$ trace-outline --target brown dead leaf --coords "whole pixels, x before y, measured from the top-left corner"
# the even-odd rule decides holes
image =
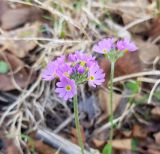
[[[148,9],[148,7],[149,5],[147,0],[141,0],[139,1],[121,1],[117,3],[113,3],[111,6],[115,9],[112,9],[114,13],[115,13],[121,16],[124,24],[125,25],[129,24],[136,21],[136,20],[141,19],[143,18],[151,15],[152,11]],[[149,22],[147,20],[146,22],[142,22],[139,24],[137,24],[131,28],[129,30],[134,33],[140,33],[145,32],[149,30],[151,26]]]
[[[160,132],[159,132],[155,134],[154,133],[155,140],[157,144],[160,144]]]
[[[59,150],[54,149],[48,145],[43,142],[44,141],[38,140],[34,140],[30,143],[28,143],[28,145],[30,149],[35,148],[35,152],[36,151],[40,154],[61,154],[61,153],[57,151]]]
[[[2,29],[6,30],[10,30],[18,27],[26,23],[26,22],[33,21],[34,21],[40,18],[41,16],[41,10],[35,7],[24,7],[26,8],[21,8],[11,9],[7,11],[2,15],[1,20],[1,25]]]
[[[118,59],[118,60],[115,67],[115,77],[125,75],[131,74],[142,71],[142,66],[141,62],[139,58],[139,52],[137,51],[135,52],[129,52],[125,54],[122,58]]]
[[[8,10],[9,10],[9,7],[7,1],[3,0],[0,0],[0,20],[1,22],[1,18],[4,13]]]
[[[157,146],[154,142],[152,145],[152,143],[147,146],[148,149],[146,153],[149,154],[160,154],[160,149],[158,144]]]
[[[24,63],[19,59],[13,55],[10,54],[6,52],[6,53],[0,55],[0,60],[3,60],[7,62],[10,67],[10,72],[7,74],[0,74],[0,90],[3,91],[7,91],[15,89],[18,85],[20,88],[24,88],[34,80],[35,76],[35,75],[30,73],[32,72],[26,68],[24,68]]]
[[[156,57],[160,57],[160,51],[158,46],[149,42],[145,42],[142,40],[138,39],[137,38],[136,43],[139,49],[139,55],[140,59],[143,63],[148,65],[149,64],[153,64],[154,61]]]
[[[76,128],[73,128],[72,126],[71,130],[72,138],[71,138],[73,143],[79,144],[78,143],[77,136],[77,132]],[[86,139],[85,133],[83,127],[81,127],[81,132],[83,143],[85,143]]]
[[[112,143],[113,148],[120,150],[132,150],[132,139],[116,139],[118,140],[113,140]]]
[[[6,149],[5,150],[6,154],[20,154],[20,152],[15,144],[13,140],[9,139],[11,140],[8,139],[8,141],[7,139],[5,145],[6,143]]]
[[[155,19],[154,20],[152,26],[149,31],[149,37],[150,35],[153,39],[160,35],[160,16],[159,16]]]
[[[140,138],[144,139],[148,137],[147,136],[148,133],[145,128],[139,125],[135,124],[133,127],[133,132],[132,133],[133,137]]]
[[[150,149],[145,153],[148,154],[160,154],[160,151],[152,149]]]
[[[6,137],[6,136],[3,130],[0,130],[0,151],[5,153],[6,154],[20,154],[20,151],[19,151],[17,146],[16,145],[13,138],[12,140],[10,137],[10,139]]]
[[[130,52],[125,54],[122,58],[118,59],[117,63],[116,61],[115,70],[115,77],[126,75],[139,72],[142,71],[142,67],[143,67],[141,62],[139,58],[139,52],[137,51],[135,52]],[[104,71],[106,75],[106,79],[107,83],[109,81],[110,71],[110,62],[104,58],[102,59],[101,59],[99,63],[101,67]]]
[[[38,44],[34,41],[20,40],[7,40],[1,44],[4,44],[5,48],[9,50],[11,52],[18,57],[22,58],[26,56],[27,55],[29,51],[33,50],[37,45]],[[26,27],[16,30],[3,34],[8,38],[11,38],[16,36],[18,38],[22,38],[26,37],[28,38],[37,37],[38,33],[38,32],[40,25],[39,23],[35,23],[32,25],[30,25]]]
[[[119,133],[125,137],[127,138],[131,137],[132,133],[131,130],[120,130]]]
[[[160,117],[160,107],[156,106],[158,107],[156,107],[151,110],[151,114],[156,117]]]
[[[105,144],[106,144],[106,142],[102,140],[97,139],[93,139],[92,141],[94,145],[96,148],[97,149],[98,148],[99,149],[103,149]]]

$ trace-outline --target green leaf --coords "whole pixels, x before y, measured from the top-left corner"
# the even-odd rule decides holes
[[[131,90],[131,92],[135,94],[136,93],[138,93],[140,89],[140,85],[138,81],[129,81],[131,82],[127,82],[125,85],[126,88],[130,90]]]
[[[136,151],[138,146],[138,140],[134,138],[133,138],[131,142],[132,151]]]
[[[112,154],[112,145],[113,144],[109,143],[108,144],[107,143],[103,149],[102,154]]]
[[[6,74],[9,70],[9,66],[8,65],[5,61],[1,60],[0,61],[0,74]]]

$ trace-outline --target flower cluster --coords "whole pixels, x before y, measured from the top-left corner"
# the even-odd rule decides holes
[[[42,79],[48,81],[52,80],[57,79],[56,88],[55,90],[58,95],[65,100],[67,100],[75,96],[76,94],[77,89],[77,85],[87,82],[90,86],[95,87],[102,84],[105,80],[105,75],[95,59],[96,58],[86,54],[84,54],[80,51],[76,51],[75,53],[71,54],[70,53],[67,57],[63,56],[60,57],[55,60],[50,62],[42,72]]]
[[[93,50],[96,52],[103,54],[107,54],[107,52],[109,52],[113,50],[118,51],[136,51],[137,49],[136,45],[128,39],[126,38],[118,40],[115,44],[114,38],[106,38],[108,39],[104,39],[99,42],[98,43],[94,45]]]

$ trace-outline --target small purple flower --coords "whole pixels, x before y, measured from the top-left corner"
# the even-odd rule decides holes
[[[44,70],[43,70],[41,75],[43,80],[49,81],[52,80],[57,77],[57,73],[56,70],[57,72],[57,67],[55,62],[53,61],[49,63],[48,64]]]
[[[65,77],[69,77],[72,72],[72,68],[66,63],[62,63],[58,65],[57,66],[57,75],[60,79],[61,78],[65,76]]]
[[[61,78],[60,82],[57,82],[57,88],[55,89],[55,93],[56,91],[59,95],[59,97],[64,98],[62,99],[67,100],[75,96],[73,95],[76,95],[76,86],[75,81],[68,78],[62,77],[64,78]]]
[[[65,56],[64,55],[59,57],[55,60],[55,62],[58,66],[60,63],[60,65],[64,63],[65,61]]]
[[[88,82],[90,86],[96,87],[96,85],[101,85],[105,80],[105,75],[102,69],[101,70],[97,64],[93,64],[95,65],[92,65],[92,67],[90,67],[88,74]]]
[[[106,38],[108,39],[104,39],[100,41],[96,44],[93,46],[93,50],[96,52],[103,54],[107,54],[105,53],[110,52],[111,49],[114,48],[114,39],[112,38]]]
[[[77,70],[79,74],[83,74],[85,72],[85,68],[81,66],[79,66]]]
[[[131,41],[126,38],[125,38],[122,40],[117,41],[117,42],[116,46],[119,51],[132,51],[130,52],[135,51],[138,49],[136,45],[135,46],[134,42]]]
[[[71,54],[68,56],[68,60],[72,62],[80,63],[81,66],[85,66],[85,64],[88,68],[89,67],[94,63],[97,61],[95,61],[95,57],[93,57],[90,55],[88,55],[81,52],[83,51],[77,51],[73,54]]]

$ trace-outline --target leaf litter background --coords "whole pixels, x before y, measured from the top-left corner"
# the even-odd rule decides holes
[[[159,87],[160,79],[160,73],[159,69],[160,59],[160,0],[116,0],[85,0],[76,1],[68,0],[23,0],[0,0],[0,153],[13,154],[29,154],[33,153],[42,154],[60,154],[81,153],[77,147],[76,132],[74,124],[73,109],[72,102],[64,102],[57,97],[54,92],[54,83],[42,81],[40,75],[41,71],[49,61],[60,55],[70,53],[80,49],[92,54],[95,54],[106,74],[106,83],[97,89],[91,89],[86,85],[79,88],[79,104],[81,127],[84,141],[86,144],[86,153],[102,153],[102,150],[107,143],[108,132],[110,127],[108,120],[108,89],[104,87],[108,84],[110,69],[110,63],[100,56],[93,53],[92,48],[93,44],[103,38],[111,36],[122,37],[127,37],[133,39],[139,48],[137,52],[127,54],[117,62],[114,83],[114,107],[115,127],[113,144],[114,154],[160,154],[160,91]]]

